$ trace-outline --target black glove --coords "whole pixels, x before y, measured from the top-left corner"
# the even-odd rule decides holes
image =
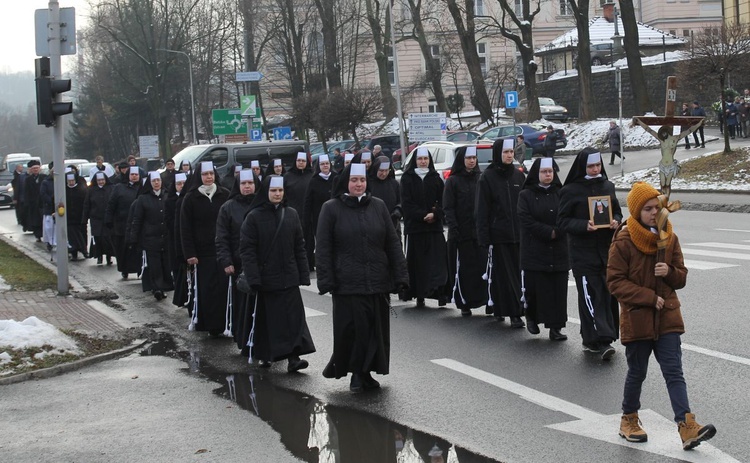
[[[407,301],[409,300],[408,293],[408,284],[402,283],[398,283],[396,286],[395,290],[396,294],[398,294],[399,299],[403,301]]]
[[[399,221],[402,217],[401,211],[399,209],[395,209],[390,215],[392,220],[397,221]]]
[[[236,284],[237,289],[242,292],[248,294],[252,295],[254,293],[253,290],[249,284],[246,275],[243,273],[237,277]]]

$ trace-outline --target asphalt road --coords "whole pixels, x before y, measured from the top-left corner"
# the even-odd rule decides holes
[[[332,350],[330,297],[318,295],[315,286],[303,290],[310,329],[318,351],[307,357],[312,366],[301,375],[287,375],[282,364],[263,374],[265,380],[277,387],[296,391],[330,406],[385,418],[418,431],[441,437],[457,446],[503,462],[698,461],[750,461],[750,442],[746,439],[750,421],[750,399],[745,392],[750,380],[750,347],[745,340],[750,318],[744,286],[750,259],[750,214],[681,211],[671,216],[689,265],[688,287],[680,292],[687,332],[683,337],[684,366],[692,408],[701,424],[711,422],[719,429],[716,438],[692,452],[682,451],[663,381],[654,361],[642,393],[642,421],[650,436],[648,444],[628,444],[617,436],[623,380],[626,370],[623,346],[617,345],[617,355],[608,363],[581,351],[575,287],[569,287],[567,341],[555,344],[547,339],[545,329],[538,337],[477,313],[469,318],[462,318],[456,309],[429,307],[417,310],[411,303],[394,302],[395,315],[391,317],[391,375],[378,378],[384,387],[377,393],[350,395],[347,380],[327,380],[320,374]],[[226,341],[209,340],[204,333],[187,332],[187,315],[164,301],[157,304],[149,294],[141,293],[138,281],[122,282],[114,268],[98,267],[88,261],[71,264],[71,275],[88,289],[110,288],[121,294],[122,315],[137,324],[149,323],[175,333],[182,349],[199,355],[202,363],[211,365],[223,389],[228,387],[226,376],[256,374]],[[0,226],[6,233],[15,229],[13,211],[1,211]],[[41,255],[45,252],[28,236],[12,236]],[[202,400],[203,390],[186,402]]]

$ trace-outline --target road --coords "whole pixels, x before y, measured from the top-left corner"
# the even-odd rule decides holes
[[[291,394],[285,402],[305,402],[311,417],[323,417],[329,407],[328,422],[339,422],[338,438],[344,441],[345,430],[376,417],[446,440],[455,446],[447,461],[488,461],[455,456],[463,449],[503,462],[581,462],[750,461],[750,441],[746,440],[750,421],[750,400],[744,391],[750,382],[750,347],[745,339],[750,320],[745,288],[750,260],[750,215],[712,212],[681,211],[671,216],[690,270],[687,287],[680,292],[687,332],[683,337],[684,366],[692,408],[700,423],[713,423],[719,431],[715,439],[691,452],[682,451],[663,381],[654,361],[642,393],[642,421],[651,438],[647,444],[629,444],[617,436],[622,389],[626,368],[623,346],[616,345],[618,353],[609,364],[583,352],[576,322],[578,318],[575,287],[568,288],[568,342],[550,342],[544,329],[538,337],[478,313],[463,319],[455,309],[430,307],[416,310],[412,303],[394,302],[394,314],[391,318],[391,375],[378,378],[384,387],[377,393],[350,395],[347,380],[326,380],[320,373],[332,351],[331,298],[318,295],[315,286],[302,289],[317,353],[308,356],[311,366],[303,375],[287,375],[282,364],[260,374],[226,342],[207,339],[204,333],[188,332],[186,313],[141,292],[138,280],[122,281],[114,268],[96,267],[93,261],[71,263],[71,276],[90,289],[109,287],[120,294],[125,317],[138,324],[152,323],[176,334],[181,348],[211,367],[209,376],[221,383],[219,394],[247,404],[246,382],[249,375],[262,382],[256,404],[263,410],[265,396],[281,400],[280,394]],[[27,235],[18,235],[12,211],[1,211],[0,229],[41,255],[45,252]],[[281,427],[281,441],[298,457],[313,462],[284,437],[291,427]],[[240,395],[234,380],[243,377]],[[340,421],[342,414],[350,413],[349,421]]]

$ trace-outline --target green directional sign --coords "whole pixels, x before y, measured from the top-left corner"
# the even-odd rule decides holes
[[[260,120],[253,120],[251,129],[262,129],[262,121]]]
[[[261,119],[260,108],[256,103],[256,99],[255,95],[242,95],[240,101],[240,107],[243,116],[244,116]]]
[[[216,109],[212,110],[212,117],[213,135],[225,135],[242,134],[247,133],[247,126],[246,119],[242,118],[241,109]]]

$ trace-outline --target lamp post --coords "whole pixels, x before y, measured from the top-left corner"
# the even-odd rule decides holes
[[[189,80],[190,86],[191,108],[192,117],[193,139],[193,144],[198,144],[196,119],[195,110],[194,94],[193,77],[192,62],[189,55],[185,52],[177,50],[166,49],[162,48],[159,48],[155,50],[171,53],[175,53],[184,55],[187,58],[189,66]]]

